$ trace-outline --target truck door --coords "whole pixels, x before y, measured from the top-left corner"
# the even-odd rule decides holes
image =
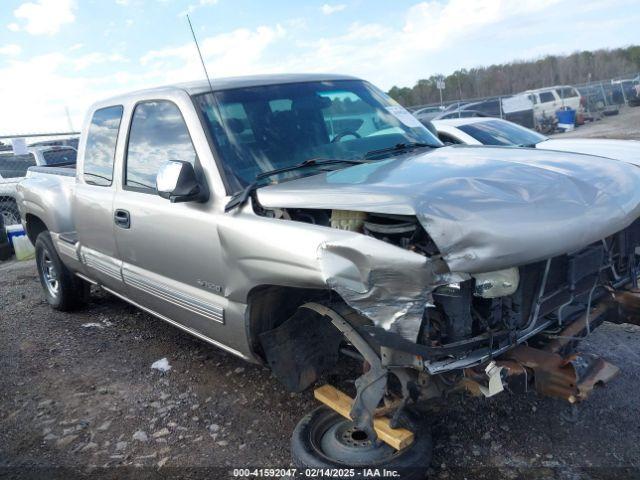
[[[114,232],[113,203],[114,196],[113,173],[118,134],[123,113],[123,107],[118,105],[99,109],[94,112],[88,130],[84,147],[84,153],[79,160],[76,187],[73,202],[73,213],[78,237],[81,247],[81,258],[84,268],[84,273],[93,280],[117,292],[121,292],[124,288],[121,273],[121,262],[118,257]]]
[[[224,310],[227,304],[223,294],[223,269],[216,223],[216,213],[211,211],[211,203],[172,203],[156,194],[156,175],[161,166],[172,160],[189,161],[197,169],[202,168],[181,109],[171,100],[150,100],[137,103],[132,113],[128,139],[125,147],[123,172],[114,203],[115,212],[122,212],[129,222],[115,226],[118,249],[123,261],[123,275],[127,288],[127,296],[133,301],[157,314],[194,332],[226,343]],[[190,118],[196,117],[194,109]],[[196,128],[202,128],[198,121]]]

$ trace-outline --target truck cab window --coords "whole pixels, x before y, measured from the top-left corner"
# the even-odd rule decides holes
[[[110,186],[112,182],[114,158],[117,138],[123,110],[123,106],[114,106],[96,110],[93,116],[89,127],[84,155],[83,176],[85,183],[100,186]]]
[[[185,161],[195,164],[196,154],[188,132],[187,127],[177,106],[169,101],[147,101],[137,105],[133,115],[127,149],[124,183],[129,189],[152,193],[155,192],[156,175],[162,165],[173,160]]]

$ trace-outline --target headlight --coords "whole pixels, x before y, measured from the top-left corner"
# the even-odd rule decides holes
[[[494,298],[506,296],[513,294],[517,290],[519,283],[519,271],[517,267],[491,272],[471,275],[475,278],[475,289],[474,294],[483,298]]]

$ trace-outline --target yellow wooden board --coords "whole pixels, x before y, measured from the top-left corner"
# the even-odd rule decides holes
[[[392,447],[397,450],[401,450],[411,444],[414,438],[414,434],[409,430],[402,428],[390,428],[390,419],[387,417],[376,417],[374,420],[374,429],[380,439]],[[343,392],[330,385],[324,385],[314,390],[314,397],[319,401],[344,417],[351,420],[350,413],[354,400]]]

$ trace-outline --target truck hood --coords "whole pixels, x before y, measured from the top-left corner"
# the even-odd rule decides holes
[[[628,164],[599,157],[559,152],[493,147],[452,146],[349,167],[261,188],[257,193],[259,202],[266,208],[293,208],[350,210],[390,214],[415,215],[436,244],[452,272],[487,272],[529,263],[580,249],[628,226],[640,215],[640,169]]]
[[[553,138],[535,145],[539,149],[572,152],[606,157],[627,162],[640,167],[640,141],[629,140],[601,139],[587,139],[577,138],[557,139]]]

